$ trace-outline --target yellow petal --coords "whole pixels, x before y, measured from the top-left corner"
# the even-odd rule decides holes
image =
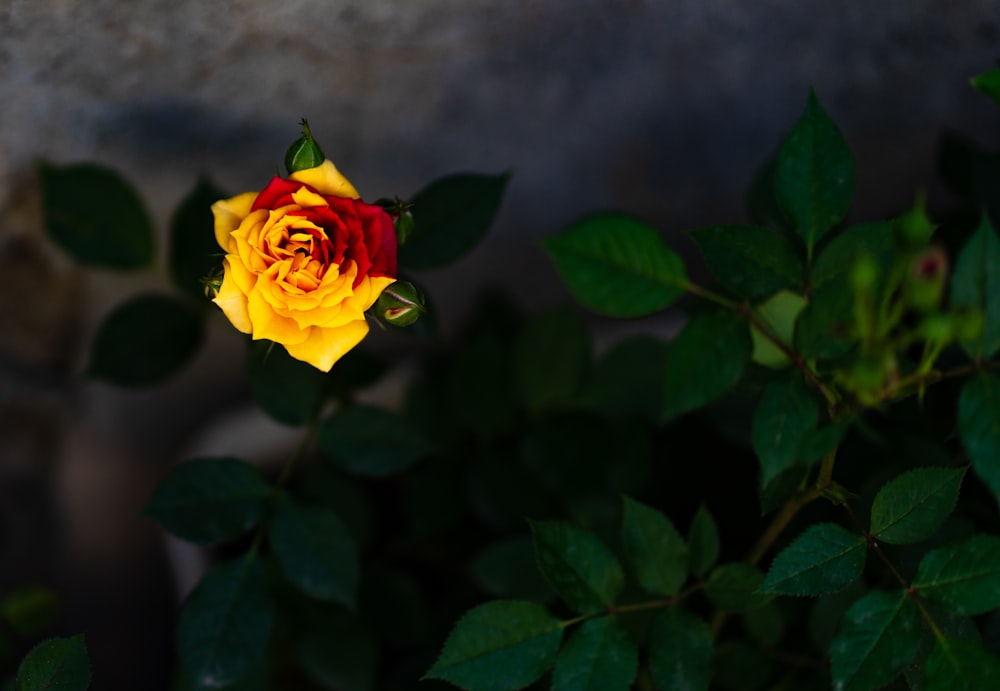
[[[369,328],[367,323],[362,319],[334,328],[313,327],[308,338],[301,343],[290,346],[286,344],[286,349],[291,357],[304,361],[325,372],[330,370],[336,361],[358,344],[367,335]]]
[[[272,306],[264,297],[264,293],[259,287],[248,295],[248,312],[254,339],[267,339],[285,345],[302,343],[310,336],[309,329],[301,329],[294,320],[277,314]]]
[[[211,208],[214,214],[216,239],[221,248],[226,251],[230,251],[229,245],[231,232],[240,226],[245,217],[249,214],[252,206],[258,194],[257,192],[247,192],[228,199],[218,201],[213,204]]]
[[[362,310],[366,311],[373,306],[384,289],[396,281],[396,279],[383,276],[377,276],[375,277],[366,277],[362,283],[368,281],[370,293],[364,301]],[[356,294],[362,293],[360,284],[356,290]]]
[[[251,333],[252,327],[248,311],[248,302],[246,294],[242,291],[233,277],[232,266],[228,257],[224,261],[224,277],[219,292],[213,300],[223,311],[235,328],[243,333]]]
[[[321,164],[315,167],[298,171],[291,174],[289,179],[308,184],[322,194],[357,199],[361,197],[352,185],[337,169],[328,158]]]

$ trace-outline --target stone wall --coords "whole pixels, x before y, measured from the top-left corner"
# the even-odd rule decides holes
[[[67,597],[62,625],[87,629],[102,688],[137,688],[138,669],[167,670],[172,597],[155,528],[136,518],[155,480],[194,443],[213,413],[240,399],[239,337],[224,325],[212,329],[206,353],[178,381],[150,392],[125,392],[77,380],[90,333],[102,313],[151,279],[76,269],[41,237],[36,162],[98,161],[116,167],[138,186],[163,230],[174,207],[202,172],[233,193],[258,187],[272,175],[305,116],[325,149],[366,198],[410,195],[435,176],[459,170],[514,173],[494,234],[461,265],[420,276],[443,310],[446,332],[483,283],[501,283],[529,309],[561,302],[566,295],[534,240],[595,209],[621,208],[649,219],[686,252],[682,231],[706,224],[742,221],[743,190],[798,116],[810,85],[844,131],[858,163],[855,218],[882,218],[909,203],[917,186],[929,186],[931,207],[947,204],[947,194],[933,176],[936,135],[943,128],[958,129],[1000,149],[1000,114],[966,82],[1000,58],[1000,0],[893,0],[849,3],[717,0],[235,0],[223,2],[184,0],[0,0],[0,564],[0,591],[30,580],[51,584]],[[191,404],[194,389],[208,391]]]

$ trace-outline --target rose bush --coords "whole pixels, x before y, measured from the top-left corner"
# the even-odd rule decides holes
[[[397,279],[397,242],[392,219],[383,208],[363,202],[355,189],[327,159],[318,166],[293,172],[286,178],[275,176],[262,191],[245,193],[213,204],[216,240],[226,253],[223,265],[224,277],[214,301],[239,331],[283,345],[291,356],[326,371],[369,333],[365,314],[386,287]]]

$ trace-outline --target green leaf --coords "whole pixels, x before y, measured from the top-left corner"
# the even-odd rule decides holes
[[[649,666],[654,681],[658,689],[676,691],[706,691],[709,686],[714,645],[711,631],[704,621],[674,606],[660,612],[652,624],[649,641]]]
[[[364,623],[337,607],[312,607],[307,610],[304,623],[295,628],[295,651],[304,672],[324,688],[333,688],[342,691],[368,691],[372,688],[376,669],[376,645],[373,634]]]
[[[996,103],[1000,106],[1000,68],[999,67],[974,77],[970,80],[973,87],[991,98]]]
[[[449,264],[474,248],[488,231],[501,204],[510,174],[489,175],[483,174],[463,173],[440,177],[416,194],[412,201],[413,232],[399,250],[399,263],[408,269],[429,269]]]
[[[981,372],[968,378],[963,385],[958,401],[957,424],[959,435],[976,475],[990,488],[995,498],[1000,498],[1000,377],[993,373]]]
[[[719,554],[719,536],[716,522],[706,507],[702,504],[693,517],[688,534],[688,563],[690,571],[698,578],[703,577],[717,562]]]
[[[817,596],[836,592],[853,582],[860,576],[865,564],[867,543],[864,537],[832,523],[814,524],[798,537],[775,558],[761,588],[762,592],[799,596]]]
[[[835,281],[847,282],[848,274],[857,258],[862,255],[878,258],[891,256],[895,248],[892,223],[887,221],[863,223],[851,226],[835,236],[825,245],[817,258],[810,274],[810,283],[813,292]]]
[[[628,497],[623,497],[624,507],[622,522],[622,543],[629,563],[643,589],[654,595],[671,596],[676,594],[687,578],[687,549],[683,539],[669,519],[659,511]]]
[[[755,226],[737,225],[721,225],[695,230],[690,233],[703,255],[710,271],[717,282],[741,298],[753,301],[764,299],[783,289],[800,291],[804,271],[801,259],[785,237],[768,229]]]
[[[849,148],[840,131],[823,109],[814,93],[810,91],[804,112],[784,142],[779,153],[775,181],[775,194],[779,205],[805,243],[808,256],[812,257],[814,244],[845,217],[850,206],[854,183],[854,171]]]
[[[267,415],[284,424],[295,426],[303,425],[310,421],[323,400],[326,376],[323,372],[304,362],[293,358],[281,347],[271,341],[260,340],[251,342],[247,362],[249,384],[255,401]]]
[[[922,597],[954,614],[967,615],[981,614],[1000,607],[1000,536],[977,534],[928,552],[920,563],[917,574],[912,586]]]
[[[331,509],[324,506],[309,506],[296,504],[286,496],[279,499],[270,527],[270,545],[287,578],[306,594],[316,598],[340,603],[350,608],[355,605],[360,574],[359,555],[355,541],[337,514]]]
[[[570,608],[582,614],[594,613],[612,606],[624,586],[624,573],[618,560],[596,536],[585,530],[569,523],[557,521],[530,521],[539,569],[552,587]]]
[[[641,335],[616,344],[600,359],[594,368],[584,397],[593,408],[605,414],[622,416],[637,415],[653,422],[659,421],[663,406],[663,386],[657,377],[650,377],[650,372],[661,372],[665,370],[670,345],[660,339],[651,336]]]
[[[132,298],[112,311],[99,327],[92,346],[87,374],[120,386],[149,386],[160,382],[179,370],[194,354],[202,339],[203,324],[198,314],[183,303],[164,295],[148,294]]]
[[[590,338],[586,326],[574,310],[567,308],[559,308],[538,314],[527,324],[514,343],[514,371],[515,385],[521,399],[529,411],[536,414],[566,403],[582,388],[591,358]]]
[[[927,688],[932,690],[961,691],[979,691],[1000,687],[1000,659],[984,650],[981,646],[969,641],[950,639],[938,642],[926,661],[926,680]]]
[[[36,636],[50,626],[59,608],[59,597],[51,589],[38,585],[29,585],[17,589],[5,595],[0,603],[0,614],[13,632],[22,637]]]
[[[182,608],[177,629],[177,642],[179,655],[196,688],[203,687],[216,688],[225,686],[239,680],[264,654],[274,619],[274,605],[269,595],[264,571],[256,558],[249,555],[240,560],[217,567],[206,575],[189,596]]]
[[[432,447],[420,430],[408,419],[389,411],[365,405],[353,405],[342,410],[325,422],[319,430],[319,443],[327,455],[336,461],[338,465],[351,474],[374,477],[383,477],[399,471],[411,465],[432,451]]]
[[[638,669],[638,651],[634,642],[615,617],[607,616],[589,620],[581,625],[572,635],[560,652],[555,665],[552,686],[553,691],[629,691]]]
[[[43,164],[40,169],[46,232],[51,238],[79,262],[89,265],[115,269],[136,269],[150,267],[153,261],[154,241],[152,225],[146,208],[133,187],[120,174],[97,164],[76,164],[62,167]]]
[[[834,688],[846,691],[866,691],[883,686],[900,674],[917,652],[920,639],[920,620],[916,607],[905,592],[872,591],[857,601],[846,612],[839,631],[831,646],[831,668]]]
[[[89,687],[91,679],[90,662],[83,634],[64,638],[51,638],[36,645],[24,658],[18,668],[14,688],[18,691],[47,691],[53,689],[64,691],[84,691]]]
[[[539,572],[536,564],[533,541],[529,536],[505,538],[488,545],[473,558],[469,564],[469,570],[476,583],[486,592],[496,597],[543,602],[551,598],[551,591],[547,583]]]
[[[1000,239],[991,224],[988,216],[984,214],[979,228],[968,240],[958,255],[951,284],[950,303],[952,307],[968,307],[981,312],[983,317],[983,328],[979,338],[971,341],[963,341],[961,345],[972,359],[989,359],[1000,350]]]
[[[772,480],[795,463],[800,445],[817,427],[819,416],[819,408],[814,396],[797,370],[791,369],[776,376],[769,382],[754,413],[752,434],[753,448],[759,459],[762,473],[762,484],[766,486]]]
[[[682,259],[663,242],[656,230],[642,222],[625,215],[601,214],[589,217],[544,241],[544,246],[554,261],[561,276],[577,299],[594,312],[616,317],[636,317],[648,315],[666,309],[684,293],[687,280]]]
[[[941,525],[954,509],[966,468],[918,468],[902,474],[885,485],[875,497],[871,511],[871,534],[878,540],[892,544],[909,544],[929,538]]]
[[[665,385],[665,419],[702,407],[718,398],[738,382],[751,356],[752,344],[745,321],[737,316],[727,312],[714,312],[694,316],[669,346],[667,356]]]
[[[424,677],[446,680],[464,689],[483,691],[512,691],[532,683],[554,664],[562,638],[563,629],[559,620],[553,617],[541,606],[533,603],[516,601],[494,601],[474,608],[458,621],[445,643],[442,654]]]
[[[201,280],[221,268],[224,252],[219,246],[215,238],[212,204],[228,196],[205,177],[199,177],[195,186],[182,201],[171,218],[170,227],[169,265],[172,280],[177,286],[199,300],[205,301],[205,291]]]
[[[705,583],[704,592],[709,601],[718,609],[728,611],[741,611],[758,607],[770,602],[771,596],[759,592],[764,580],[764,574],[755,567],[743,562],[734,562],[721,565],[714,569]]]
[[[236,539],[258,524],[263,517],[272,489],[257,468],[243,461],[233,458],[202,458],[178,464],[157,488],[144,512],[155,519],[169,532],[185,540],[204,545],[213,545]]]
[[[780,291],[755,309],[757,319],[766,332],[788,347],[793,346],[795,326],[798,317],[807,304],[806,299],[800,295],[786,291]],[[752,360],[756,363],[775,369],[779,369],[788,366],[791,361],[782,349],[769,338],[755,325],[751,325],[750,331],[753,345]]]

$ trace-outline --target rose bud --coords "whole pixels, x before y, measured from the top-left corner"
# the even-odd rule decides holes
[[[411,283],[404,281],[397,281],[384,290],[374,306],[374,311],[377,318],[395,326],[404,327],[412,324],[427,310],[422,292]]]
[[[927,312],[934,310],[939,306],[943,293],[948,271],[948,260],[944,251],[936,247],[931,247],[917,255],[912,262],[906,283],[909,305],[918,311]]]
[[[323,163],[325,156],[318,144],[312,136],[307,120],[303,119],[301,123],[303,135],[290,146],[285,155],[285,165],[289,174],[302,170],[314,168]]]
[[[397,241],[400,246],[404,244],[413,231],[414,225],[412,214],[408,211],[401,211],[394,221],[394,226],[397,237]]]

